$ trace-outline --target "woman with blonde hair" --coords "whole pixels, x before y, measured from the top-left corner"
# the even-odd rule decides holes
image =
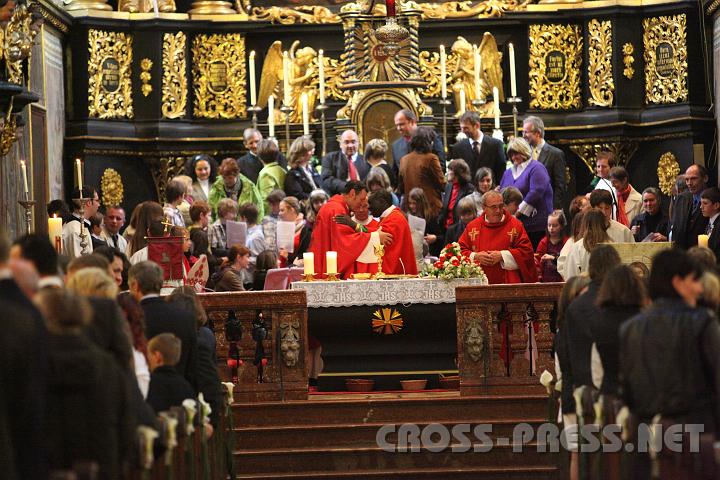
[[[304,200],[308,199],[313,190],[319,188],[321,182],[320,175],[311,168],[310,161],[315,151],[315,143],[307,136],[302,136],[295,139],[290,148],[288,158],[288,165],[290,169],[287,173],[284,183],[284,190],[287,196],[292,196],[300,200]]]
[[[394,189],[396,186],[396,178],[390,166],[385,159],[388,149],[388,145],[384,140],[375,138],[377,139],[372,139],[367,143],[364,154],[364,158],[370,166],[372,168],[378,167],[385,171],[392,186]]]
[[[139,205],[133,213],[133,217],[137,214],[135,225],[135,232],[129,241],[126,253],[126,257],[130,258],[138,251],[148,246],[146,237],[148,229],[151,224],[164,220],[164,214],[163,207],[158,203],[151,201],[146,201]]]
[[[66,287],[80,296],[105,298],[114,300],[118,293],[118,287],[116,282],[108,273],[108,272],[96,267],[81,269],[74,273],[67,281]]]
[[[565,280],[588,271],[588,267],[590,254],[598,244],[612,242],[606,231],[608,226],[607,220],[602,212],[596,209],[592,209],[584,214],[583,221],[583,237],[575,242],[571,248],[564,266],[563,271],[558,270]]]
[[[305,219],[309,226],[312,227],[320,209],[329,199],[329,195],[323,189],[317,189],[312,191],[308,199],[305,211]]]

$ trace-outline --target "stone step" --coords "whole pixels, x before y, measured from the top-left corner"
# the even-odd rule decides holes
[[[393,470],[356,470],[340,472],[330,472],[320,471],[277,473],[269,477],[267,473],[251,474],[239,474],[236,478],[240,480],[265,479],[271,478],[275,480],[290,479],[315,480],[341,479],[364,480],[391,480],[396,479],[451,480],[541,480],[545,479],[549,480],[558,478],[557,468],[543,465],[535,466],[531,466],[442,468],[406,469],[401,471]]]

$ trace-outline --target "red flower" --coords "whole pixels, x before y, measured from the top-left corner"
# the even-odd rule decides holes
[[[453,258],[451,262],[453,266],[459,266],[460,262],[457,258]]]
[[[434,263],[434,267],[439,269],[443,267],[443,262],[440,260],[439,260]]]

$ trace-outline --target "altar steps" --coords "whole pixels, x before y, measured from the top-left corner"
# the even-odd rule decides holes
[[[556,454],[540,453],[530,444],[520,454],[512,451],[512,430],[516,424],[525,422],[535,427],[544,422],[547,411],[547,396],[531,394],[523,395],[462,397],[458,395],[412,398],[379,398],[372,396],[340,400],[312,398],[308,401],[247,403],[234,405],[236,440],[235,461],[240,479],[433,479],[549,479],[557,477]],[[421,429],[432,423],[439,423],[450,429],[457,424],[468,423],[473,427],[481,423],[493,423],[493,433],[489,435],[495,445],[489,453],[472,452],[454,453],[449,449],[441,452],[432,452],[425,448],[413,453],[386,452],[377,445],[376,436],[379,428],[386,424],[394,424],[398,427],[405,423],[415,423]],[[397,434],[391,432],[386,438],[392,445],[397,438]],[[495,444],[496,438],[506,438],[510,441],[505,445]],[[478,442],[471,434],[470,441]]]

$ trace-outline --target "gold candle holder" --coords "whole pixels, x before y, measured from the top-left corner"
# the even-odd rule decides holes
[[[304,282],[311,282],[315,280],[313,274],[302,274],[301,276]]]
[[[326,281],[339,281],[338,274],[336,273],[326,273],[326,277],[327,275]]]

